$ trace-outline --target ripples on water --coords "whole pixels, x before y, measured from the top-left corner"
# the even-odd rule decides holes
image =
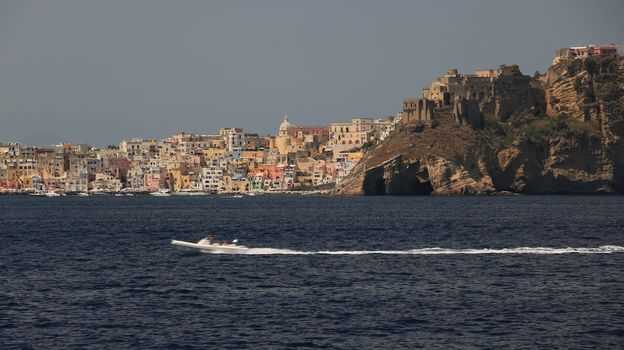
[[[618,252],[624,244],[624,197],[403,198],[399,197],[351,198],[257,196],[238,199],[203,197],[74,197],[52,198],[0,197],[0,348],[99,348],[103,349],[170,348],[388,348],[620,348],[624,341],[624,253]],[[244,245],[272,249],[261,255],[186,254],[170,247],[169,239],[196,241],[208,232],[222,239],[239,238]],[[325,254],[273,254],[286,251]],[[567,247],[592,251],[559,251]],[[535,251],[508,251],[517,248]]]

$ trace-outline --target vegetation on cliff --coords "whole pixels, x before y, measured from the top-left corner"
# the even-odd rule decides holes
[[[550,140],[557,137],[565,136],[586,134],[593,137],[600,137],[599,130],[596,126],[582,122],[566,113],[562,113],[556,117],[552,118],[542,116],[529,119],[519,123],[515,122],[503,122],[491,116],[486,116],[484,129],[480,131],[481,136],[497,138],[503,145],[509,145],[515,140],[522,136],[527,137],[533,142],[537,144],[546,144]]]

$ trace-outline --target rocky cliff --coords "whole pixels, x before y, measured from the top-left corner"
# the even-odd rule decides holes
[[[509,120],[489,119],[484,129],[478,130],[457,123],[444,114],[432,122],[416,122],[401,126],[385,141],[366,153],[348,178],[335,189],[334,193],[348,195],[459,195],[578,193],[624,193],[624,76],[624,60],[606,59],[592,62],[578,60],[561,63],[550,68],[547,73],[532,82],[535,87],[535,105],[518,113],[511,111]]]

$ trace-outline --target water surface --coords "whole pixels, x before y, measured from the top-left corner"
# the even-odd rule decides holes
[[[482,348],[620,348],[624,341],[624,253],[617,252],[624,244],[624,197],[568,196],[522,197],[284,197],[262,196],[240,198],[192,197],[83,197],[38,198],[0,196],[0,342],[3,349],[41,348],[148,349],[333,348],[343,349]],[[239,238],[246,246],[266,249],[255,255],[199,254],[189,256],[168,244],[171,239],[195,241],[208,233],[223,239]]]

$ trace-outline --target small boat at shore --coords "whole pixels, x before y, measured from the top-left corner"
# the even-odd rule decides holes
[[[171,240],[171,244],[177,248],[183,250],[200,252],[215,253],[231,253],[237,254],[244,253],[250,249],[245,246],[237,244],[238,240],[234,240],[230,242],[225,241],[220,243],[212,240],[212,237],[209,236],[200,240],[196,243],[189,242],[176,240]]]
[[[153,196],[157,196],[166,197],[170,196],[170,191],[165,189],[161,189],[161,190],[153,192],[148,193]]]

